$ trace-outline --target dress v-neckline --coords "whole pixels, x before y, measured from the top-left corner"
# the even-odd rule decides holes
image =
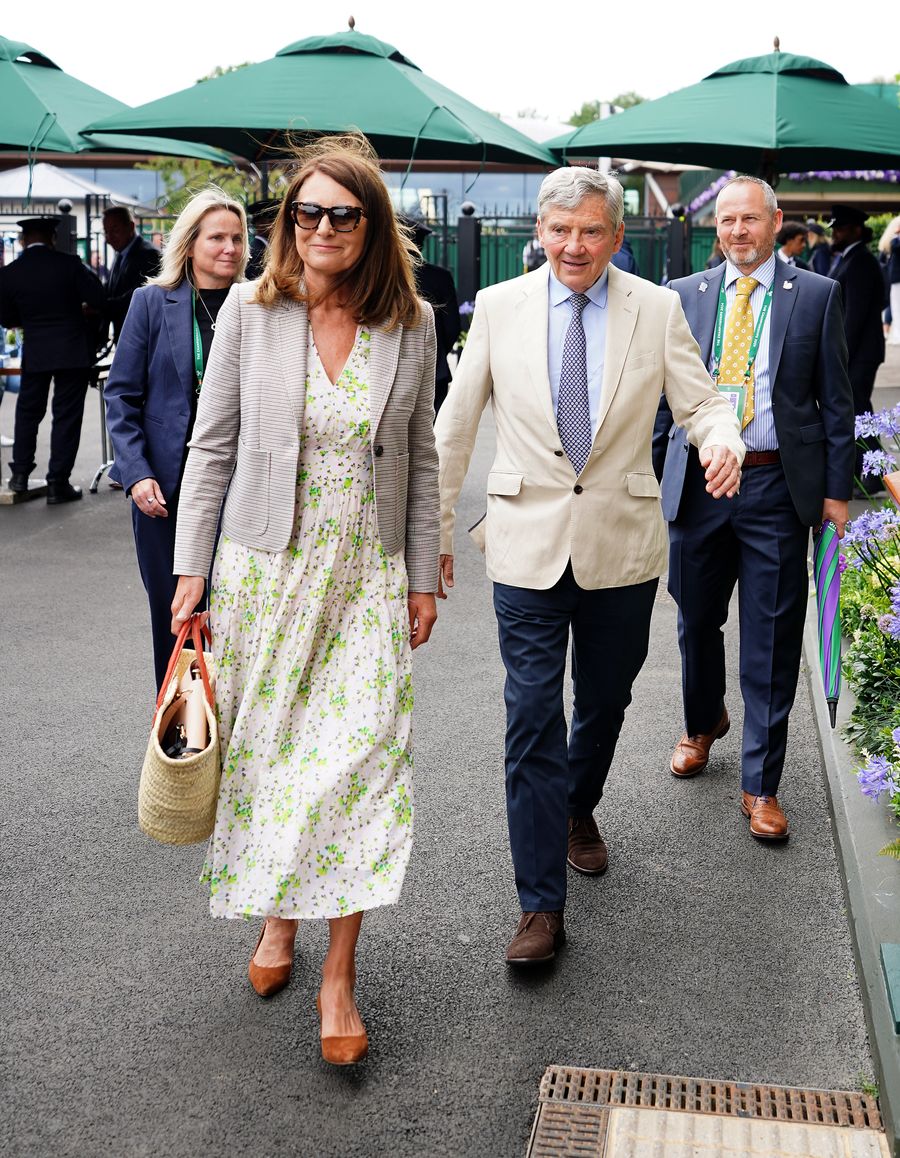
[[[336,387],[343,376],[348,366],[359,341],[362,330],[361,326],[357,325],[354,339],[349,352],[335,379],[332,380],[323,362],[317,346],[312,326],[310,323],[309,330],[310,340],[317,360],[324,376],[332,387]]]

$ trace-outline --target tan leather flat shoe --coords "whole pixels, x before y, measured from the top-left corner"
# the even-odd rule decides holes
[[[272,996],[286,987],[290,980],[292,969],[292,960],[285,965],[270,967],[259,966],[255,962],[255,957],[265,934],[266,923],[265,921],[248,967],[248,976],[252,986],[259,996],[267,998]]]
[[[330,1064],[338,1066],[347,1066],[356,1064],[364,1060],[368,1053],[368,1039],[365,1028],[362,1034],[338,1036],[320,1037],[323,1060]],[[316,996],[316,1006],[321,1025],[322,1012],[320,996]]]

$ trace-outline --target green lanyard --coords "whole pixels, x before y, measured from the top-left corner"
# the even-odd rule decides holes
[[[196,294],[192,289],[192,310],[194,365],[196,380],[195,392],[199,396],[201,390],[204,371],[204,364],[202,342],[199,327],[196,316]]]
[[[726,321],[727,304],[724,277],[719,293],[713,348],[714,367],[712,371],[713,380],[718,384]],[[754,362],[758,351],[763,329],[772,302],[774,283],[774,279],[767,291],[755,325],[749,350],[747,366],[743,376],[745,384],[749,383]]]

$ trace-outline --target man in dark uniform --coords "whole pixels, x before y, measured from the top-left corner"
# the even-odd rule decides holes
[[[53,386],[51,446],[47,480],[50,505],[81,499],[81,489],[68,483],[79,445],[84,403],[94,352],[84,308],[99,310],[105,298],[101,282],[76,255],[58,253],[53,247],[57,222],[52,217],[21,220],[23,254],[0,271],[0,325],[24,329],[21,383],[16,410],[10,489],[20,494],[28,491],[28,478],[34,468],[38,428],[46,412],[51,381]]]
[[[434,407],[436,415],[447,395],[451,379],[448,357],[459,337],[461,332],[457,294],[452,275],[447,268],[424,261],[415,271],[417,288],[420,295],[433,306],[435,315],[436,340],[435,395]],[[414,241],[420,252],[426,239],[433,231],[421,221],[403,218],[404,223],[414,230]]]
[[[110,272],[107,285],[106,318],[112,323],[114,339],[117,343],[134,291],[159,272],[161,256],[158,250],[137,233],[131,213],[125,206],[112,206],[103,213],[103,224],[106,241],[117,253]]]
[[[807,231],[808,261],[811,271],[824,276],[828,275],[832,260],[831,250],[823,227],[813,219],[807,219],[806,227]]]
[[[266,251],[268,247],[268,236],[280,206],[280,200],[268,199],[248,204],[246,211],[253,233],[249,249],[249,259],[245,275],[248,280],[256,280],[261,274],[265,264]]]
[[[879,262],[867,247],[873,233],[865,224],[868,215],[865,211],[849,205],[834,205],[832,209],[832,250],[834,257],[829,275],[841,285],[844,311],[844,326],[848,350],[848,368],[853,394],[854,411],[856,415],[871,411],[874,385],[878,369],[885,359],[885,344],[882,313],[885,303],[885,283]],[[864,450],[857,445],[855,471],[857,479],[861,479]],[[878,449],[877,439],[870,444],[872,449]]]

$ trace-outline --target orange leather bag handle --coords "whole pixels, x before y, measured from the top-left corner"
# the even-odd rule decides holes
[[[178,660],[190,634],[193,643],[208,704],[214,710],[214,698],[204,655],[204,642],[210,647],[212,642],[211,632],[206,624],[201,624],[201,613],[193,613],[181,627],[156,701],[156,712],[162,707],[166,691],[174,675]]]

